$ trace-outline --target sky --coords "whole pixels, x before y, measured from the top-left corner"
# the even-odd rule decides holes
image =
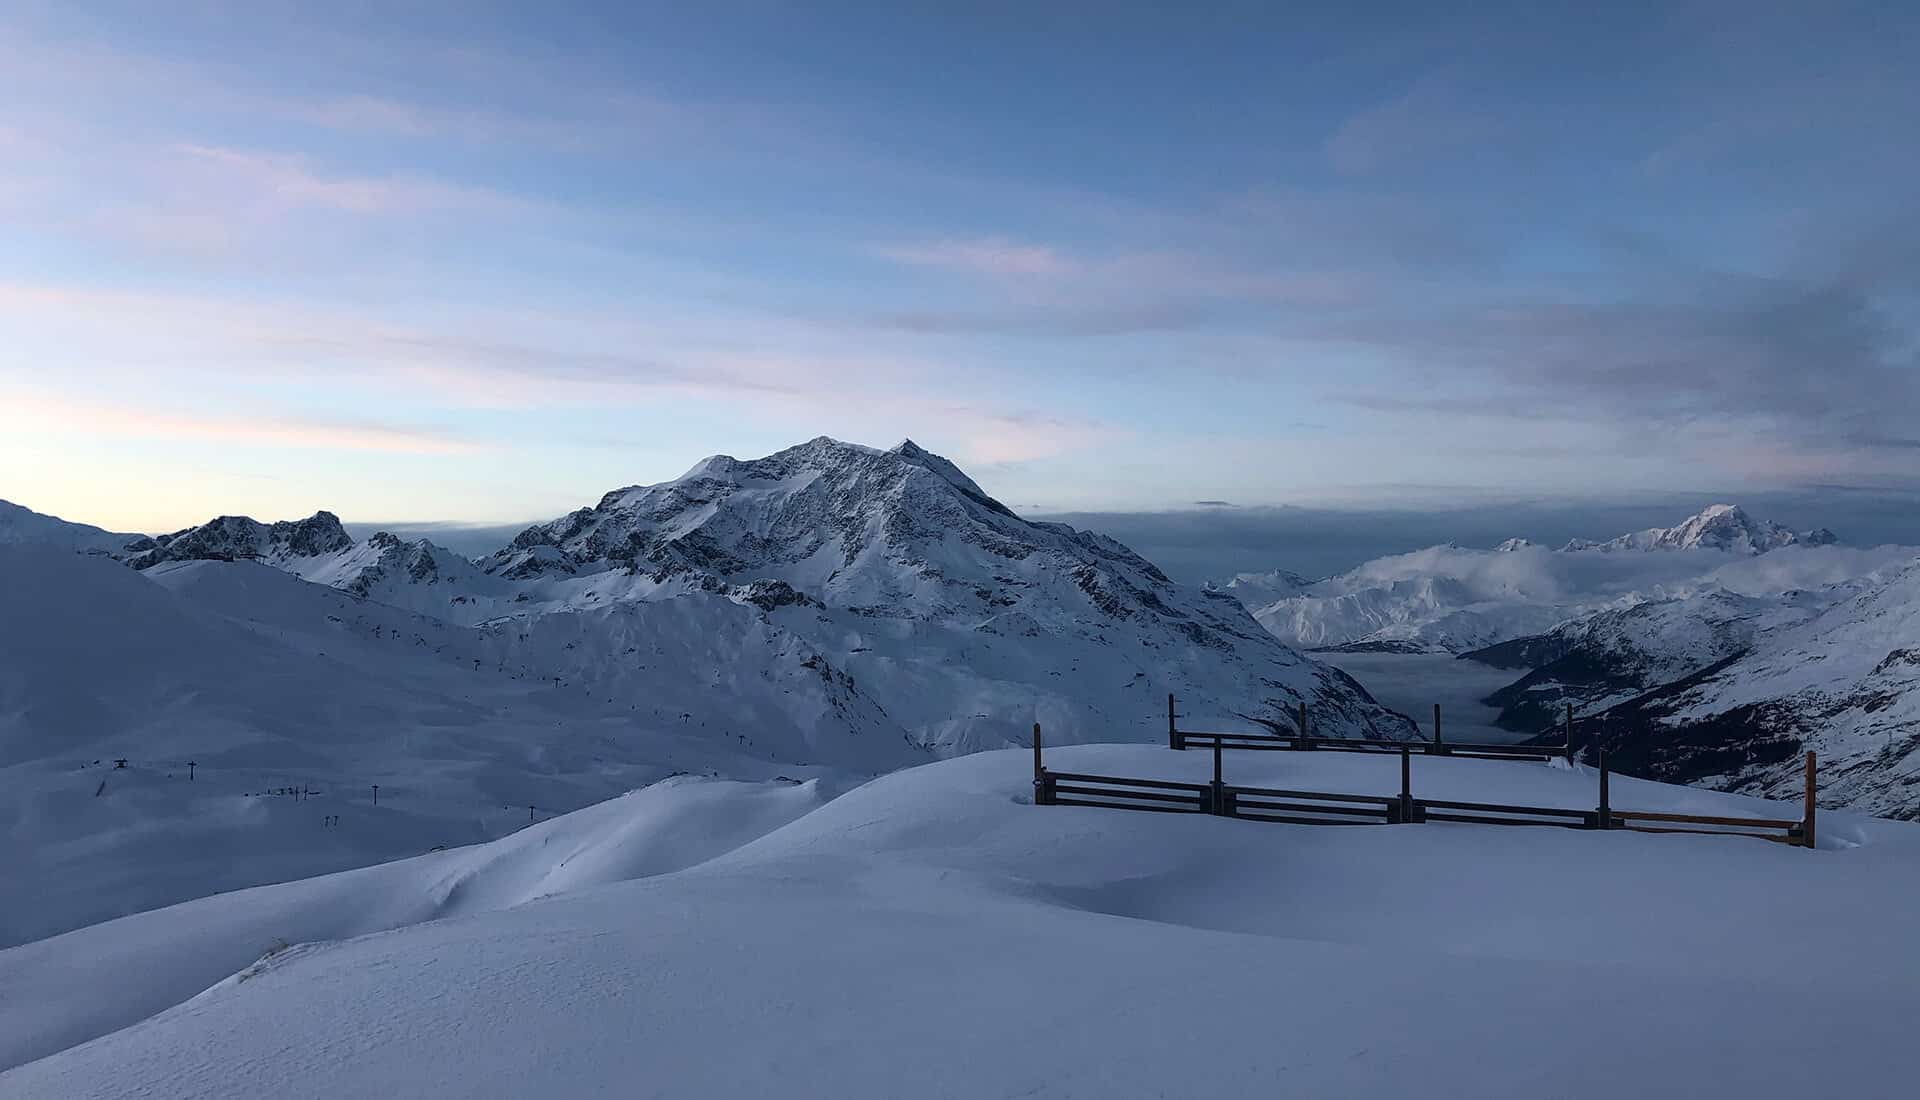
[[[0,498],[116,530],[170,530],[225,512],[276,520],[327,508],[358,522],[512,524],[559,515],[617,486],[670,479],[713,452],[755,457],[821,434],[881,446],[912,436],[1026,514],[1352,513],[1619,506],[1646,498],[1888,501],[1912,511],[1920,485],[1920,65],[1920,9],[1902,4],[1313,4],[239,3],[10,3],[0,13]]]

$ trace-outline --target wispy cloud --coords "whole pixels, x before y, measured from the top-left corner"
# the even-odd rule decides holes
[[[520,205],[512,197],[499,192],[417,176],[399,175],[384,176],[325,171],[303,154],[182,143],[168,151],[176,160],[173,166],[176,198],[179,190],[212,185],[216,193],[256,208],[310,208],[364,215],[416,215],[435,212],[500,212]]]
[[[138,438],[230,443],[329,451],[359,451],[424,455],[472,453],[484,448],[478,442],[444,430],[357,420],[332,419],[268,412],[181,412],[124,404],[1,389],[0,418],[11,432],[98,438]]]
[[[1490,110],[1469,104],[1452,80],[1444,76],[1430,76],[1415,83],[1406,93],[1358,112],[1347,118],[1326,142],[1326,156],[1337,171],[1358,176],[1426,162],[1462,153],[1496,136],[1502,128],[1499,120]]]
[[[1004,238],[983,238],[968,240],[943,240],[919,243],[883,245],[873,249],[877,255],[900,263],[997,276],[1055,276],[1084,271],[1084,265],[1050,246],[1015,242]]]

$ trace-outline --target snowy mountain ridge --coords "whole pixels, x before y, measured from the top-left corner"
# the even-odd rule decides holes
[[[1822,801],[1895,817],[1920,819],[1920,558],[1880,582],[1858,585],[1849,596],[1820,608],[1772,609],[1772,621],[1754,622],[1751,643],[1598,713],[1592,720],[1622,768],[1641,774],[1739,792],[1777,795],[1799,783],[1799,757],[1804,750],[1816,750],[1822,763]]]
[[[504,549],[478,563],[487,575],[519,586],[505,614],[522,616],[695,593],[770,605],[765,613],[811,640],[874,692],[888,710],[942,754],[1000,745],[1038,714],[1068,740],[1111,736],[1130,725],[1144,732],[1155,699],[1171,691],[1227,720],[1285,726],[1303,701],[1322,728],[1358,736],[1411,736],[1411,725],[1374,704],[1348,677],[1279,645],[1229,596],[1186,588],[1114,539],[1059,524],[1023,521],[948,461],[908,441],[884,451],[821,437],[760,459],[708,458],[672,482],[609,491],[597,504],[523,531]]]
[[[1270,574],[1244,574],[1222,588],[1240,597],[1259,622],[1292,646],[1322,648],[1389,643],[1459,653],[1545,632],[1595,612],[1723,588],[1747,596],[1772,596],[1798,588],[1820,588],[1899,559],[1899,547],[1864,551],[1841,547],[1829,530],[1797,533],[1780,524],[1757,520],[1736,505],[1716,504],[1672,527],[1647,529],[1602,542],[1576,540],[1552,550],[1524,538],[1510,538],[1489,551],[1448,544],[1372,560],[1336,576],[1284,590],[1257,581]]]
[[[766,779],[771,774],[869,776],[932,758],[1027,743],[1037,720],[1051,743],[1162,739],[1169,693],[1199,727],[1290,730],[1302,705],[1320,733],[1406,739],[1417,731],[1341,671],[1299,655],[1265,632],[1232,597],[1181,586],[1124,546],[1101,535],[1017,518],[946,461],[907,443],[886,452],[821,438],[758,460],[708,459],[678,480],[608,492],[597,505],[531,528],[482,563],[384,533],[354,542],[331,513],[271,524],[231,515],[139,544],[122,562],[74,552],[63,540],[0,549],[0,612],[10,628],[0,640],[0,802],[36,805],[99,789],[86,814],[29,814],[8,827],[6,851],[36,853],[28,865],[1,872],[46,903],[0,919],[0,944],[115,914],[98,906],[179,901],[140,873],[144,848],[193,836],[222,890],[485,838],[529,813],[570,810],[677,770]],[[361,837],[299,836],[297,857],[263,862],[250,849],[272,835],[247,823],[282,811],[256,800],[261,789],[369,793],[379,783],[387,826]],[[201,768],[192,787],[174,785],[190,760]],[[136,765],[99,774],[100,761],[125,758]]]
[[[1791,545],[1815,546],[1835,544],[1839,539],[1829,530],[1821,528],[1801,533],[1774,522],[1757,520],[1735,504],[1713,504],[1674,527],[1646,529],[1599,543],[1578,539],[1571,540],[1563,549],[1570,552],[1589,550],[1614,551],[1656,551],[1710,549],[1731,553],[1759,554]],[[1509,540],[1500,547],[1510,549],[1515,542],[1526,544],[1526,540]]]
[[[142,543],[146,536],[114,533],[93,526],[75,523],[41,513],[8,501],[0,500],[0,546],[49,546],[117,557],[126,555],[129,545]]]
[[[206,523],[131,545],[127,564],[136,569],[146,569],[168,561],[249,559],[283,567],[305,560],[340,554],[355,544],[333,513],[322,511],[302,520],[263,523],[244,516],[219,516]]]

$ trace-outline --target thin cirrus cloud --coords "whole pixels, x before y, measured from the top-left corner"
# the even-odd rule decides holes
[[[916,432],[939,439],[964,460],[998,464],[1032,462],[1125,436],[1098,416],[1041,414],[954,395],[938,382],[952,376],[938,360],[883,356],[850,348],[840,352],[690,350],[649,352],[595,349],[635,342],[616,317],[570,319],[589,336],[547,341],[540,333],[490,333],[486,318],[455,318],[445,329],[403,325],[361,312],[181,295],[157,295],[0,283],[0,311],[43,338],[105,365],[88,372],[97,380],[148,384],[174,377],[188,391],[214,384],[233,363],[244,362],[256,383],[319,384],[375,407],[395,402],[433,406],[457,417],[460,411],[632,409],[643,413],[673,402],[698,401],[764,422],[798,422],[861,440]],[[22,421],[83,433],[108,430],[155,439],[208,438],[286,446],[324,446],[418,454],[464,453],[482,447],[474,439],[450,432],[353,421],[317,421],[266,408],[241,416],[191,416],[44,398],[15,402]],[[103,331],[90,321],[105,314],[121,320]]]
[[[1003,238],[953,239],[917,243],[882,245],[874,249],[877,256],[904,264],[994,276],[1059,276],[1083,271],[1086,266],[1050,246],[1020,243]]]
[[[212,187],[215,194],[280,208],[310,207],[353,214],[387,216],[438,212],[497,213],[516,207],[520,202],[500,192],[417,176],[329,173],[320,169],[305,155],[195,144],[180,144],[166,151],[170,162],[160,172],[181,188]]]
[[[3,414],[11,432],[25,434],[233,443],[308,450],[427,455],[471,454],[486,449],[487,445],[444,430],[362,421],[252,412],[220,414],[177,412],[125,404],[15,392],[5,394]]]
[[[1361,176],[1430,162],[1438,158],[1463,154],[1492,141],[1500,132],[1501,123],[1498,114],[1472,106],[1449,79],[1431,74],[1419,81],[1405,93],[1349,116],[1328,139],[1325,149],[1329,162],[1342,174]]]

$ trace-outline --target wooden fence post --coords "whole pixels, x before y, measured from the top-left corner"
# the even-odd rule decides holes
[[[1309,740],[1310,732],[1308,723],[1307,706],[1304,700],[1299,703],[1297,722],[1300,740],[1299,745],[1300,749],[1308,749],[1312,747]]]
[[[1565,756],[1569,764],[1573,763],[1575,758],[1574,743],[1574,731],[1573,708],[1571,702],[1567,702],[1565,710]]]
[[[1605,830],[1612,829],[1610,810],[1609,775],[1605,749],[1601,747],[1597,752],[1597,760],[1599,771],[1599,789],[1598,828]]]
[[[372,800],[374,805],[378,805],[378,795],[379,785],[375,783],[372,787]]]
[[[1434,733],[1433,738],[1435,747],[1438,752],[1445,753],[1445,748],[1442,734],[1440,705],[1436,702],[1433,706],[1433,725]]]
[[[1184,750],[1185,746],[1183,738],[1176,727],[1175,696],[1169,692],[1167,699],[1167,711],[1169,748],[1175,750]]]
[[[1035,721],[1032,731],[1034,805],[1048,805],[1053,803],[1050,780],[1045,771],[1043,761],[1043,746],[1041,726]]]
[[[1816,754],[1810,750],[1805,755],[1803,826],[1803,845],[1810,850],[1816,848]]]
[[[1212,740],[1212,760],[1213,770],[1211,788],[1212,813],[1218,815],[1228,815],[1230,811],[1224,792],[1222,761],[1222,738],[1216,734]]]
[[[1400,762],[1401,783],[1399,801],[1399,823],[1411,823],[1414,819],[1412,811],[1412,800],[1410,788],[1410,765],[1411,755],[1409,746],[1403,743],[1401,747]]]
[[[189,760],[188,764],[189,770],[189,777],[190,781],[194,781],[194,770],[196,766],[195,762]]]

